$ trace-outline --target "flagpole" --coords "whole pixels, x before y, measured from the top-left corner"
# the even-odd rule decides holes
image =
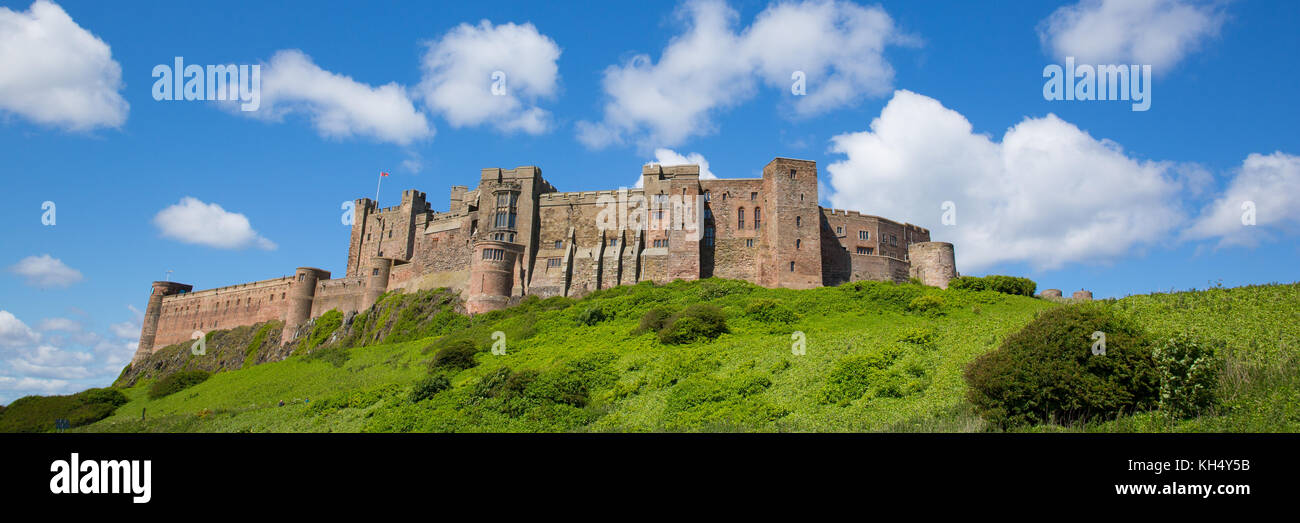
[[[378,178],[375,201],[377,209],[379,207],[378,202],[379,194],[383,176],[382,171]]]

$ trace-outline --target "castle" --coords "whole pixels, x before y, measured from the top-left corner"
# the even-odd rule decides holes
[[[813,161],[776,158],[763,167],[762,178],[700,179],[698,165],[643,166],[640,187],[616,191],[560,192],[545,180],[536,166],[482,169],[478,187],[451,186],[449,211],[433,211],[421,191],[404,190],[400,205],[382,208],[368,198],[355,200],[345,276],[332,279],[330,271],[300,266],[292,276],[198,291],[190,285],[167,281],[153,282],[134,364],[161,347],[190,340],[193,332],[284,320],[283,342],[291,342],[300,325],[334,308],[346,313],[366,310],[386,291],[446,287],[460,292],[469,314],[504,308],[527,296],[581,296],[594,290],[649,280],[657,283],[715,277],[745,280],[769,287],[808,288],[859,280],[905,281],[914,276],[926,284],[943,287],[956,275],[953,245],[931,241],[928,229],[869,215],[818,206],[818,169]]]

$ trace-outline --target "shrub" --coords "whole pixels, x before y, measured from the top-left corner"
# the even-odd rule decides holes
[[[210,372],[199,370],[187,370],[172,373],[164,377],[153,384],[149,391],[149,398],[155,399],[167,396],[203,382],[210,377]]]
[[[824,404],[838,404],[842,406],[862,397],[874,386],[885,380],[888,368],[901,353],[893,348],[880,351],[848,356],[839,360],[833,370],[828,374],[826,383],[819,395],[819,401]]]
[[[638,333],[647,332],[660,332],[670,320],[673,313],[671,310],[664,308],[655,308],[646,312],[641,318],[637,331]]]
[[[410,402],[417,402],[431,398],[438,393],[449,388],[450,388],[450,381],[444,374],[435,374],[437,375],[428,376],[416,382],[411,392],[410,397]]]
[[[659,338],[662,343],[669,344],[680,344],[689,343],[699,340],[706,340],[715,338],[725,332],[729,332],[726,322],[725,314],[718,307],[708,304],[693,304],[672,317],[659,333]]]
[[[983,277],[961,276],[949,281],[949,288],[981,291],[985,290],[1014,295],[1033,296],[1036,290],[1036,283],[1027,278],[996,275],[991,275]]]
[[[916,345],[925,346],[929,346],[933,344],[937,336],[931,329],[924,327],[916,327],[908,329],[900,338],[899,341]]]
[[[788,324],[798,321],[798,315],[779,301],[771,299],[760,299],[749,302],[745,310],[745,315],[751,319],[764,324]]]
[[[0,407],[0,432],[46,432],[54,429],[56,419],[67,419],[72,427],[82,426],[102,419],[110,415],[119,407],[128,402],[128,398],[117,388],[96,388],[65,396],[26,396],[13,401],[8,407]]]
[[[1185,334],[1181,334],[1166,339],[1153,349],[1153,358],[1160,375],[1159,403],[1161,410],[1177,417],[1193,417],[1215,403],[1218,378],[1222,365],[1217,356],[1216,344],[1203,343]]]
[[[584,325],[594,325],[606,319],[606,312],[599,306],[593,305],[585,308],[580,311],[576,318],[579,324]]]
[[[1150,344],[1144,332],[1133,324],[1119,318],[1107,309],[1094,305],[1073,305],[1048,310],[1004,341],[1000,347],[975,359],[966,369],[965,378],[969,386],[968,397],[978,413],[994,423],[1005,426],[1057,421],[1066,422],[1150,409],[1156,404],[1159,379],[1152,357]],[[1105,355],[1092,355],[1093,332],[1105,332]]]
[[[944,299],[937,295],[922,295],[910,301],[906,308],[906,311],[932,315],[942,314],[942,308],[945,303]]]
[[[447,369],[462,370],[475,367],[478,363],[474,357],[478,350],[472,341],[467,339],[460,339],[451,342],[437,351],[430,366],[435,369]]]

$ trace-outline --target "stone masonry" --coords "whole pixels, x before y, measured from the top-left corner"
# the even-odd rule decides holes
[[[367,310],[383,292],[446,287],[460,292],[470,314],[505,308],[527,295],[578,297],[598,289],[647,281],[659,283],[715,277],[747,280],[766,287],[807,288],[860,280],[903,282],[915,277],[928,285],[943,287],[957,274],[952,243],[931,242],[928,229],[876,216],[819,206],[817,165],[812,161],[776,158],[763,167],[761,178],[700,179],[698,165],[645,165],[641,172],[642,187],[602,191],[558,192],[535,166],[481,169],[478,187],[451,186],[449,210],[433,211],[422,191],[405,190],[398,205],[382,208],[369,198],[356,199],[344,276],[332,279],[328,271],[303,266],[293,276],[199,291],[184,283],[153,282],[135,362],[161,347],[189,340],[198,333],[273,320],[285,321],[282,340],[290,342],[299,325],[334,308],[345,313]]]

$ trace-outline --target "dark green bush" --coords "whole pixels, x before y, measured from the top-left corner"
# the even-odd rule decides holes
[[[102,419],[110,415],[119,407],[128,402],[128,398],[117,388],[97,388],[66,396],[26,396],[13,401],[8,407],[0,407],[0,432],[45,432],[53,430],[57,419],[67,419],[72,427],[82,426]]]
[[[417,402],[431,398],[438,393],[450,388],[450,381],[444,374],[436,374],[424,378],[416,382],[410,394],[410,401]]]
[[[1153,349],[1153,358],[1160,375],[1159,405],[1162,410],[1176,417],[1193,417],[1213,405],[1216,400],[1219,375],[1223,364],[1217,355],[1217,348],[1222,344],[1202,342],[1186,334],[1179,334],[1166,339]]]
[[[667,344],[680,344],[689,343],[699,340],[709,340],[729,331],[726,322],[725,314],[718,307],[708,304],[693,304],[672,317],[659,334],[660,342]]]
[[[745,310],[745,315],[751,319],[766,324],[787,324],[795,322],[799,319],[797,314],[778,300],[770,299],[758,299],[748,303]]]
[[[474,343],[467,339],[456,339],[437,351],[431,363],[431,367],[435,369],[445,369],[462,370],[475,367],[478,363],[474,356],[478,351]]]
[[[577,315],[577,320],[580,325],[594,325],[608,318],[604,310],[599,305],[593,305],[583,308]]]
[[[982,416],[1002,426],[1054,422],[1065,423],[1152,409],[1158,398],[1159,376],[1152,357],[1151,344],[1145,333],[1132,323],[1121,319],[1107,309],[1093,305],[1072,305],[1048,310],[1005,340],[999,348],[975,359],[966,369],[965,378],[969,386],[968,398]],[[1093,355],[1093,332],[1105,333],[1105,355]]]
[[[203,382],[210,377],[211,373],[201,370],[184,370],[172,373],[160,379],[151,386],[148,394],[151,399],[157,399],[180,391]]]
[[[671,310],[664,308],[655,308],[646,312],[641,318],[637,331],[638,333],[647,332],[659,332],[670,320],[673,314]]]
[[[963,276],[949,280],[949,288],[954,289],[979,290],[985,290],[1014,295],[1033,296],[1036,290],[1036,283],[1028,278],[1015,277],[998,275],[991,275],[982,277]]]

